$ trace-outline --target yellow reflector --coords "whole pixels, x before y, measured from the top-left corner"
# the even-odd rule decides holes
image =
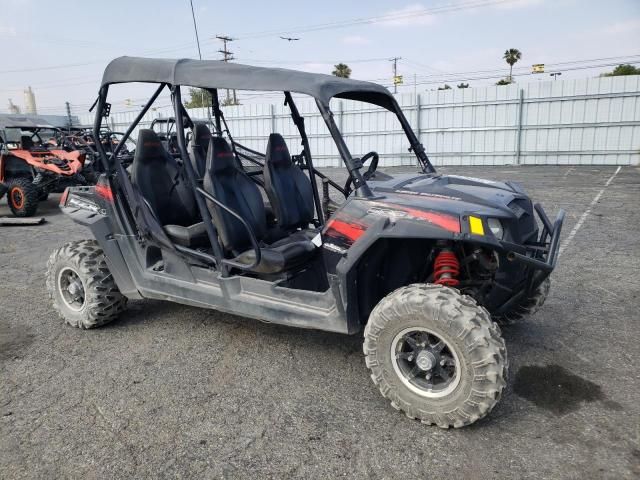
[[[483,226],[482,221],[479,217],[469,216],[469,220],[470,230],[472,234],[480,235],[484,235],[484,230]]]

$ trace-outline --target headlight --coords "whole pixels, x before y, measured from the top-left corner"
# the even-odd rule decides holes
[[[490,230],[495,237],[499,239],[502,239],[504,235],[504,230],[502,225],[499,219],[493,218],[488,218],[487,220],[487,224]]]

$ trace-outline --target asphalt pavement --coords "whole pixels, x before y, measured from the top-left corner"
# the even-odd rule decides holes
[[[47,223],[32,227],[0,227],[0,478],[337,478],[492,478],[544,479],[637,478],[640,474],[640,173],[639,167],[577,167],[448,167],[443,172],[487,178],[517,180],[552,215],[560,208],[567,210],[562,257],[552,277],[551,294],[542,310],[522,324],[503,329],[510,361],[509,385],[502,400],[488,417],[462,430],[443,430],[411,421],[390,406],[370,380],[362,355],[361,335],[347,336],[275,326],[236,316],[159,301],[132,301],[120,320],[97,330],[83,331],[65,326],[52,309],[44,286],[45,263],[51,251],[66,242],[89,237],[89,232],[59,213],[56,194],[39,208]],[[10,214],[4,198],[0,203],[0,216]]]

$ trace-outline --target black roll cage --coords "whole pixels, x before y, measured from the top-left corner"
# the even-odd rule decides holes
[[[187,150],[184,129],[193,127],[193,123],[182,103],[180,85],[171,85],[167,83],[158,83],[158,87],[128,128],[112,153],[108,156],[101,142],[94,142],[111,188],[119,189],[129,201],[129,207],[123,207],[134,220],[139,218],[138,213],[140,208],[150,208],[137,200],[138,196],[118,155],[122,147],[163,90],[167,87],[171,94],[180,159],[192,189],[212,247],[214,255],[173,244],[172,249],[210,264],[221,271],[222,276],[229,276],[229,269],[251,270],[259,264],[261,259],[260,246],[250,226],[236,213],[200,187]],[[250,265],[240,263],[225,257],[218,239],[217,229],[206,205],[207,200],[214,203],[238,219],[247,230],[255,253],[254,262]],[[314,168],[303,118],[300,114],[290,92],[284,91],[284,104],[289,107],[292,119],[302,140],[302,151],[298,158],[305,160],[300,165],[303,170],[307,170],[311,182],[318,227],[324,225],[325,214],[318,190],[316,177],[320,178],[324,185],[331,185],[347,197],[348,192]],[[316,97],[315,101],[352,179],[356,196],[372,197],[373,193],[360,172],[363,163],[353,158],[335,121],[328,103]],[[425,151],[394,98],[386,96],[383,102],[371,101],[396,115],[410,143],[410,147],[420,162],[424,173],[432,174],[436,172]],[[205,88],[211,95],[211,109],[213,114],[214,134],[221,138],[226,131],[237,159],[244,156],[237,150],[219,103],[218,88]],[[103,118],[110,116],[111,104],[107,102],[109,84],[103,84],[93,107],[97,106],[93,129],[94,137],[99,138]],[[350,99],[348,95],[338,95],[334,98]],[[151,234],[146,227],[141,230]],[[258,153],[244,147],[249,152]],[[124,211],[121,205],[119,211]]]

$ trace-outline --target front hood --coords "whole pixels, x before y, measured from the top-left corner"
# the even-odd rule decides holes
[[[455,175],[425,175],[407,174],[390,177],[383,174],[368,182],[374,193],[395,198],[402,198],[406,202],[418,207],[460,214],[476,213],[482,215],[505,218],[514,216],[513,200],[530,204],[526,195],[519,185],[511,182],[501,182]]]

